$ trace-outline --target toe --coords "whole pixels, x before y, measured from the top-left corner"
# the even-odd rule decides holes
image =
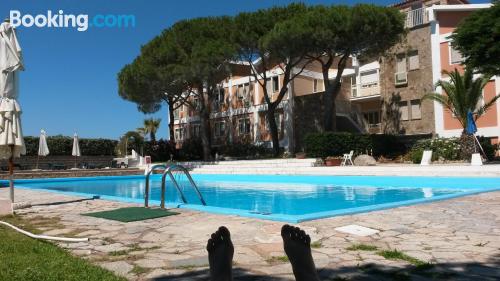
[[[284,225],[283,226],[281,230],[281,235],[283,238],[287,238],[287,239],[291,237],[291,233],[292,227],[290,225],[286,224]]]
[[[213,250],[214,244],[213,240],[211,239],[209,239],[207,243],[206,249],[208,250],[206,251],[210,251],[209,252]]]
[[[309,235],[306,235],[305,239],[305,243],[308,245],[310,245],[311,241],[311,239]]]
[[[220,226],[222,227],[219,227],[218,231],[220,235],[223,240],[230,240],[230,231],[224,226]]]

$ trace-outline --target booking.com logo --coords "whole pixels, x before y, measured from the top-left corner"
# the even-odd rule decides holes
[[[136,20],[134,15],[97,14],[89,19],[89,15],[85,14],[73,15],[75,14],[65,14],[63,10],[59,10],[56,14],[49,9],[46,14],[37,14],[39,15],[23,14],[17,10],[10,10],[10,23],[15,27],[21,26],[25,27],[52,28],[76,28],[79,32],[87,31],[89,27],[102,28],[120,28],[135,27]]]

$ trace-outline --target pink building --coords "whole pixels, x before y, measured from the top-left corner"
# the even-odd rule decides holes
[[[463,18],[467,17],[470,13],[479,9],[491,8],[491,4],[467,4],[465,5],[440,5],[428,7],[429,20],[431,24],[431,39],[433,79],[434,83],[442,79],[447,79],[441,72],[445,70],[450,71],[457,69],[463,72],[463,66],[461,65],[463,58],[461,54],[452,48],[449,37]],[[478,130],[477,134],[491,138],[493,144],[498,144],[500,136],[500,104],[498,101],[495,106],[491,107],[477,122]],[[439,103],[434,103],[435,117],[435,126],[436,134],[443,137],[460,136],[462,129],[457,119],[452,116],[451,112],[444,109]],[[496,95],[500,94],[500,81],[498,76],[494,76],[484,89],[483,97],[486,102]],[[438,93],[443,90],[437,89]]]

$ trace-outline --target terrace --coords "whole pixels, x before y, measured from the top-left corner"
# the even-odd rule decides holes
[[[306,230],[312,237],[312,252],[322,280],[396,280],[431,280],[435,277],[465,280],[494,280],[499,274],[500,262],[498,252],[500,245],[499,210],[500,191],[444,201],[361,214],[337,217],[301,223],[300,227]],[[136,204],[97,200],[75,201],[83,198],[33,190],[18,190],[17,194],[21,200],[32,200],[35,207],[19,211],[20,219],[29,221],[44,234],[77,237],[91,237],[90,243],[57,243],[75,255],[84,258],[130,280],[206,280],[208,272],[205,244],[210,235],[222,221],[231,231],[235,248],[234,267],[236,280],[264,280],[293,280],[292,270],[283,250],[280,234],[281,223],[233,216],[225,216],[181,209],[180,215],[146,221],[123,223],[79,215],[87,212],[107,210]],[[355,224],[376,229],[378,233],[368,236],[360,236],[338,232],[335,228],[349,224]],[[0,196],[7,195],[7,189],[0,189]],[[0,234],[8,230],[0,226]]]

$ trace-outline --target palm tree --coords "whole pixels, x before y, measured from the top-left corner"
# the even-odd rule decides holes
[[[151,142],[155,142],[156,140],[156,133],[160,125],[161,121],[161,119],[160,118],[156,119],[155,118],[151,118],[149,119],[145,119],[144,122],[144,131],[146,134],[149,133]]]
[[[467,125],[467,115],[469,111],[473,114],[476,120],[486,112],[500,97],[500,95],[493,97],[491,100],[482,102],[483,98],[483,90],[492,77],[490,76],[481,76],[475,79],[473,71],[466,68],[463,75],[456,69],[452,72],[444,71],[444,73],[450,77],[449,81],[445,80],[441,80],[436,83],[436,87],[440,87],[444,90],[446,94],[436,93],[431,93],[424,96],[424,99],[429,99],[437,102],[447,109],[450,110],[460,123],[463,128],[461,139],[463,144],[462,151],[464,151],[464,157],[468,157],[469,154],[473,153],[474,148],[474,140],[466,134],[465,129]]]

